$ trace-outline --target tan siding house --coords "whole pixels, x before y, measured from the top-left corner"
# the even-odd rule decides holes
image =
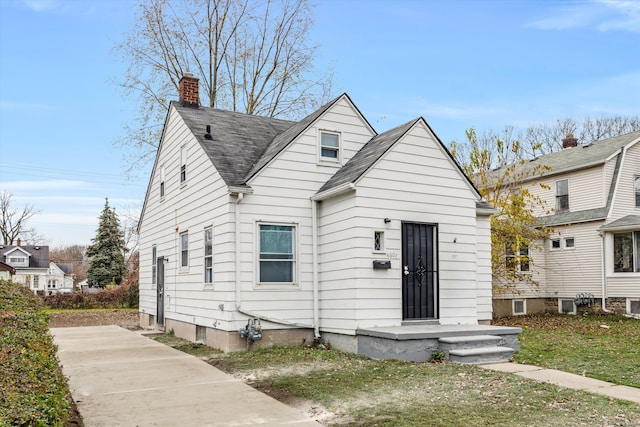
[[[640,215],[640,131],[583,145],[571,146],[560,152],[543,156],[529,163],[549,166],[551,170],[543,176],[525,183],[533,194],[542,198],[555,211],[549,216],[538,210],[540,223],[554,227],[548,242],[540,242],[541,251],[529,254],[534,262],[531,273],[540,286],[516,286],[517,292],[494,296],[494,313],[498,316],[544,311],[575,313],[583,307],[593,307],[640,315]]]
[[[243,349],[250,345],[289,344],[323,338],[339,348],[359,352],[359,336],[368,328],[427,325],[477,328],[491,321],[491,292],[489,216],[493,213],[422,117],[378,135],[345,93],[299,122],[294,122],[200,107],[197,99],[184,99],[181,93],[181,102],[171,102],[152,172],[140,222],[140,310],[142,326],[170,329],[183,338],[202,341],[226,351]],[[192,84],[198,85],[197,78],[185,77]]]

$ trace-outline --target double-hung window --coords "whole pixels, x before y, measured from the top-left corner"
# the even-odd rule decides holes
[[[327,160],[340,161],[340,134],[333,132],[322,131],[320,134],[320,154],[322,160]]]
[[[296,279],[296,225],[259,224],[259,283],[294,283]]]
[[[209,284],[213,283],[213,233],[212,226],[204,229],[204,280],[205,284]]]
[[[180,147],[180,181],[181,185],[185,183],[186,183],[187,177],[186,167],[187,155],[186,145],[184,145]]]
[[[636,208],[640,208],[640,175],[634,177],[634,181],[635,201],[635,206]]]
[[[183,267],[188,267],[189,256],[188,237],[188,232],[184,232],[180,234],[180,266]]]
[[[614,260],[613,264],[615,273],[640,272],[640,231],[632,231],[634,232],[616,233],[613,235],[614,247]]]
[[[564,211],[569,210],[569,191],[568,182],[567,178],[562,180],[556,181],[556,211],[561,212],[559,211]]]
[[[515,273],[517,272],[524,273],[530,271],[529,246],[521,245],[511,242],[505,245],[505,259],[507,271]]]

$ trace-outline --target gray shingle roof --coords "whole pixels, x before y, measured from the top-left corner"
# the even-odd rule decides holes
[[[374,162],[378,159],[420,119],[416,119],[394,128],[387,131],[374,137],[368,142],[340,169],[319,189],[318,193],[337,187],[343,184],[355,182]]]
[[[627,229],[640,227],[640,215],[628,215],[610,223],[603,226],[598,229],[600,230],[607,231]]]
[[[263,155],[275,137],[296,124],[295,122],[216,109],[203,107],[198,108],[183,106],[177,101],[170,104],[175,108],[198,141],[209,158],[228,186],[242,186],[245,182],[245,177]],[[206,125],[211,125],[211,137],[206,136]]]
[[[532,168],[538,165],[550,166],[551,170],[543,175],[552,175],[577,170],[604,163],[610,157],[623,147],[627,145],[640,137],[640,130],[610,138],[570,148],[564,149],[558,152],[552,153],[529,160],[523,167]],[[537,179],[538,175],[529,177],[529,179]]]
[[[16,248],[20,248],[30,254],[29,261],[29,268],[49,268],[49,246],[41,246],[23,245],[19,246],[11,245],[0,245],[0,261],[4,262],[11,265],[5,257],[6,254]]]
[[[290,143],[308,127],[314,123],[318,118],[341,98],[348,95],[343,94],[327,103],[311,114],[287,129],[279,135],[276,136],[264,152],[264,153],[247,174],[245,178],[245,182],[249,180],[252,177],[279,153]]]

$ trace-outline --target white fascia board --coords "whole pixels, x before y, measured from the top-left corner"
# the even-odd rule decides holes
[[[311,197],[311,201],[319,201],[324,200],[349,191],[353,191],[356,189],[356,185],[353,183],[346,183],[341,185],[316,194]]]

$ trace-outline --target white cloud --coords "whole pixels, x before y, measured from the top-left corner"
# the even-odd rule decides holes
[[[634,32],[640,32],[640,2],[629,0],[595,0],[593,1],[550,9],[550,15],[530,22],[525,26],[543,30],[564,30],[578,28],[592,28],[603,32],[616,30]]]

